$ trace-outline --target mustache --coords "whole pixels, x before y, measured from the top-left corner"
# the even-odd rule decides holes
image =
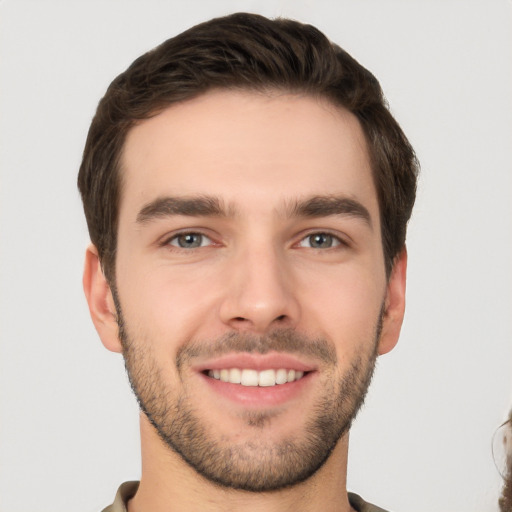
[[[337,364],[337,357],[334,345],[324,338],[313,338],[297,332],[292,329],[279,329],[263,335],[257,335],[248,333],[230,332],[213,341],[204,341],[194,340],[178,349],[176,360],[177,368],[180,369],[190,361],[199,357],[204,358],[214,358],[236,352],[264,354],[274,351],[301,355],[310,358],[318,359],[327,364]]]

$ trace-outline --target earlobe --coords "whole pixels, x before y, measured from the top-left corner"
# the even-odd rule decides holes
[[[394,348],[398,341],[405,311],[406,276],[407,264],[407,252],[405,246],[395,259],[391,275],[388,282],[387,289],[384,312],[383,312],[381,337],[379,343],[379,355],[382,355],[390,351]]]
[[[114,352],[122,352],[122,347],[119,338],[118,326],[116,318],[116,312],[111,290],[102,270],[97,250],[95,246],[91,244],[86,250],[84,271],[83,276],[83,287],[92,320],[103,344],[106,348]]]

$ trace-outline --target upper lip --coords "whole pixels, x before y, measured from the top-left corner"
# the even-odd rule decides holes
[[[314,371],[317,367],[313,364],[303,361],[295,355],[284,353],[271,352],[266,354],[244,353],[233,353],[204,361],[194,366],[195,371],[203,372],[208,370],[237,368],[242,369],[253,369],[259,371],[270,369],[292,369],[307,372]]]

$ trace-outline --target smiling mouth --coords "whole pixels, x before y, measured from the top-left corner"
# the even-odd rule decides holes
[[[281,368],[282,369],[268,369],[260,371],[252,369],[245,369],[232,368],[228,369],[218,369],[208,370],[204,372],[208,377],[228,383],[234,384],[238,384],[249,387],[269,387],[294,382],[303,378],[308,372],[298,370]]]

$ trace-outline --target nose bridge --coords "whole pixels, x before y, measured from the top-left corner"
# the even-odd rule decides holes
[[[255,241],[249,242],[240,247],[236,252],[227,283],[222,310],[223,321],[236,328],[252,330],[256,332],[263,332],[272,326],[291,327],[298,321],[299,307],[294,293],[291,273],[286,261],[286,256],[283,249],[268,240],[264,243]]]

